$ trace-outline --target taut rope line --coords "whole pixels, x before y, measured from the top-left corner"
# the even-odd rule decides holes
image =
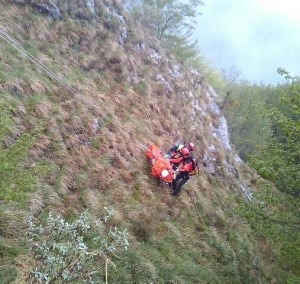
[[[88,105],[92,108],[96,109],[104,119],[108,121],[114,125],[120,130],[126,132],[125,129],[118,125],[112,120],[105,115],[97,106],[92,104],[88,101],[69,84],[65,82],[62,78],[57,75],[41,62],[22,47],[22,45],[20,44],[15,40],[7,34],[7,33],[0,29],[0,37],[17,50],[24,56],[32,63],[36,65],[49,75],[49,77],[57,81],[76,96],[78,97]]]

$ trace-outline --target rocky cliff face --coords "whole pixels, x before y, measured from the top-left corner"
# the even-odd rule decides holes
[[[234,206],[228,201],[232,196],[247,192],[251,173],[235,153],[230,142],[225,119],[217,103],[217,95],[213,88],[207,84],[201,70],[196,71],[180,64],[163,48],[158,40],[154,38],[129,16],[118,1],[90,1],[34,0],[30,1],[6,0],[0,9],[2,63],[0,92],[3,94],[0,107],[6,110],[2,118],[10,124],[3,135],[2,152],[12,151],[21,143],[24,152],[10,172],[17,182],[8,181],[3,194],[4,198],[18,203],[27,199],[26,208],[31,207],[36,215],[47,208],[63,215],[76,214],[88,207],[96,215],[106,206],[112,206],[117,212],[116,225],[129,225],[133,242],[155,241],[175,235],[180,239],[205,238],[204,242],[194,244],[197,250],[203,250],[210,254],[210,242],[217,240],[226,247],[226,254],[236,255],[236,248],[228,244],[225,234],[234,227],[235,233],[243,239],[245,229],[236,225],[235,216],[229,209]],[[200,175],[191,178],[178,198],[171,196],[168,189],[160,186],[151,177],[148,163],[144,152],[150,143],[156,143],[164,152],[177,140],[193,141],[196,145],[195,156],[202,166]],[[143,270],[154,281],[158,281],[159,266],[148,261]],[[17,175],[19,171],[26,172],[27,177],[33,177],[25,192],[20,184],[28,183],[24,176]],[[249,264],[256,252],[244,255]],[[195,248],[184,246],[183,254]],[[10,39],[14,39],[20,43],[13,46]],[[19,195],[11,196],[17,186]],[[132,270],[128,275],[139,277]],[[190,276],[182,276],[187,282]],[[140,283],[146,283],[145,277]]]
[[[56,48],[71,49],[80,49],[75,58],[70,58],[71,54],[66,55],[71,60],[67,64],[76,64],[83,70],[87,72],[97,72],[105,75],[101,78],[91,79],[96,86],[91,91],[95,94],[93,99],[83,98],[86,94],[74,93],[88,108],[96,106],[96,115],[90,117],[86,125],[81,132],[75,129],[70,131],[76,134],[66,138],[66,133],[57,133],[66,144],[66,149],[74,147],[89,147],[91,140],[100,135],[101,125],[106,123],[107,114],[102,112],[101,105],[103,100],[126,113],[128,104],[133,111],[133,120],[144,119],[142,112],[148,112],[147,117],[152,123],[143,139],[139,138],[134,142],[144,146],[155,140],[165,149],[177,140],[194,141],[197,146],[197,160],[203,164],[203,171],[208,174],[232,177],[236,177],[239,166],[242,162],[233,151],[230,142],[226,121],[217,103],[217,95],[213,88],[206,83],[201,71],[193,70],[182,66],[169,56],[156,39],[151,37],[128,16],[119,3],[108,1],[91,1],[87,0],[77,1],[47,1],[43,0],[27,1],[12,1],[21,6],[27,5],[31,12],[48,16],[47,24],[57,26],[64,24],[64,17],[72,17],[80,22],[81,28],[70,30],[60,34],[61,38]],[[103,94],[96,99],[97,85],[96,81],[110,85],[126,84],[129,89],[128,93],[116,89],[108,94]],[[128,135],[123,127],[123,121],[116,117],[118,121],[108,120],[113,124],[117,125],[126,139]],[[51,38],[58,36],[42,30],[32,36]],[[140,110],[134,110],[135,106],[134,97],[139,97]],[[84,84],[79,85],[75,82],[77,89],[85,90]],[[53,38],[48,44],[54,43]],[[125,98],[132,96],[132,100]],[[68,78],[64,80],[67,85]],[[65,47],[59,45],[65,43]],[[132,132],[137,131],[133,127]],[[62,64],[59,68],[64,68]]]

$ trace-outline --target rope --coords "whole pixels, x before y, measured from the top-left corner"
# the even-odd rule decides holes
[[[126,130],[122,127],[118,125],[112,120],[108,118],[106,114],[105,114],[95,105],[93,105],[88,101],[78,92],[69,84],[62,78],[56,74],[45,65],[36,58],[34,56],[24,49],[24,47],[10,36],[9,37],[8,33],[0,29],[0,37],[9,44],[22,54],[27,59],[32,63],[39,67],[40,68],[46,73],[47,73],[49,77],[58,82],[77,97],[81,99],[84,102],[90,107],[93,109],[96,109],[99,114],[106,120],[116,126],[122,132],[126,132]],[[140,146],[144,149],[148,149],[148,146],[146,146],[140,142]],[[142,132],[144,136],[150,139],[153,138],[144,132]],[[106,264],[106,270],[107,268],[107,262]],[[107,277],[107,273],[106,271],[106,275]],[[106,278],[106,282],[107,284],[107,280]]]
[[[6,32],[4,31],[0,28],[0,38],[1,38],[16,49],[18,51],[27,59],[41,69],[52,79],[58,82],[77,97],[87,104],[90,108],[95,109],[105,120],[109,122],[115,126],[122,132],[128,133],[127,132],[123,127],[122,127],[116,124],[116,122],[112,120],[105,114],[95,105],[85,99],[83,95],[82,95],[77,91],[68,83],[62,78],[56,74],[50,69],[40,61],[27,51],[26,51],[24,47],[14,39]],[[149,135],[142,131],[140,132],[151,141],[152,137],[152,136]],[[142,143],[139,143],[142,148],[144,149],[148,149],[148,144],[147,146]]]
[[[24,49],[20,44],[13,39],[6,33],[0,29],[0,37],[10,44],[22,54],[30,61],[35,64],[42,69],[53,79],[59,82],[60,83],[73,93],[77,94],[78,95],[75,89],[71,86],[63,81],[63,79],[61,78],[53,72],[41,62]]]
[[[84,102],[90,107],[96,109],[103,118],[114,125],[120,130],[124,132],[126,132],[126,130],[122,127],[118,125],[112,120],[105,115],[97,106],[93,105],[88,101],[69,84],[62,79],[62,78],[57,75],[41,62],[27,51],[24,48],[24,47],[10,36],[7,33],[0,29],[0,37],[17,50],[23,55],[32,63],[36,65],[49,75],[49,77],[58,82],[62,85],[77,97],[81,99]]]

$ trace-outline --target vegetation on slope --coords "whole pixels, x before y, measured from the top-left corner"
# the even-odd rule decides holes
[[[298,220],[300,211],[299,202],[299,95],[299,81],[284,70],[279,68],[278,72],[286,77],[287,83],[276,86],[252,85],[246,82],[233,83],[228,85],[230,89],[223,101],[222,106],[228,119],[232,139],[242,157],[253,166],[262,177],[274,183],[273,185],[260,181],[258,186],[259,190],[254,194],[259,202],[243,206],[243,215],[247,217],[256,234],[260,237],[266,238],[273,248],[275,260],[279,266],[277,278],[290,283],[298,283],[300,278],[298,266],[300,260],[299,245],[299,235],[300,225]]]
[[[0,6],[0,20],[2,29],[20,42],[25,49],[76,89],[76,93],[59,83],[1,39],[0,102],[1,145],[0,150],[1,163],[0,228],[0,283],[27,283],[29,274],[34,268],[25,221],[31,208],[34,216],[45,219],[48,211],[60,214],[65,220],[71,220],[87,209],[95,220],[102,215],[104,207],[113,208],[115,213],[109,225],[129,229],[129,249],[110,259],[116,264],[116,269],[108,262],[108,282],[113,283],[263,283],[275,281],[272,276],[273,268],[264,254],[269,248],[256,240],[250,228],[234,211],[238,204],[246,201],[240,196],[238,176],[255,176],[245,165],[238,165],[231,156],[227,154],[209,131],[209,126],[216,123],[212,114],[196,117],[200,122],[196,124],[190,119],[194,111],[189,93],[205,103],[208,86],[199,74],[195,80],[187,68],[180,67],[180,80],[169,75],[174,62],[170,62],[159,42],[130,20],[117,2],[95,1],[96,10],[92,20],[85,6],[61,5],[62,18],[57,21],[40,14],[29,5],[21,6],[5,0]],[[195,154],[201,157],[201,151],[213,142],[218,146],[217,161],[228,160],[235,167],[236,176],[229,174],[227,169],[220,167],[216,175],[212,176],[203,169],[200,176],[192,177],[179,198],[170,196],[167,188],[159,185],[149,175],[149,166],[144,154],[145,147],[152,141],[165,150],[173,141],[183,137],[196,143],[199,149]],[[124,45],[117,43],[117,36],[124,26],[115,13],[122,15],[129,33]],[[149,50],[163,57],[158,62],[149,55]],[[105,275],[100,275],[97,282],[105,282]],[[104,264],[95,262],[95,266]]]

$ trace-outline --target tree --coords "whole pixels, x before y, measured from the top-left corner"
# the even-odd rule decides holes
[[[264,112],[265,112],[263,106],[265,101],[265,97],[270,91],[269,87],[254,85],[249,84],[247,81],[241,81],[237,83],[227,80],[227,85],[226,87],[228,90],[221,103],[221,107],[227,120],[232,141],[242,159],[247,160],[247,156],[251,155],[258,151],[258,147],[265,145],[267,140],[270,135],[270,125],[269,120],[265,117]]]
[[[196,58],[199,57],[199,51],[197,45],[197,41],[192,40],[190,39],[190,35],[181,36],[173,35],[168,35],[165,41],[168,42],[168,48],[173,55],[178,59],[185,61],[190,62],[192,58]]]
[[[285,76],[287,84],[277,88],[278,96],[278,101],[266,106],[265,113],[271,124],[272,135],[268,141],[267,145],[261,149],[258,155],[254,155],[251,159],[251,163],[263,177],[273,181],[280,190],[299,197],[300,195],[300,190],[299,186],[300,182],[300,178],[299,174],[300,170],[300,82],[291,77],[289,73],[282,69],[278,69],[278,73]]]
[[[165,46],[170,47],[171,51],[179,53],[183,53],[183,49],[188,50],[184,54],[182,58],[185,56],[191,57],[198,53],[196,46],[198,41],[191,39],[191,33],[194,28],[195,20],[198,13],[197,10],[198,6],[203,5],[203,2],[199,0],[188,0],[183,3],[179,0],[142,0],[140,6],[134,6],[131,13],[140,20],[139,21],[155,35]]]

